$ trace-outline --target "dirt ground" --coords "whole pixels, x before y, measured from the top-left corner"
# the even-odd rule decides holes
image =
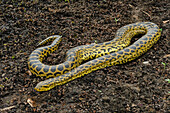
[[[80,113],[85,112],[96,113],[131,112],[158,112],[156,113],[170,112],[170,92],[169,83],[170,67],[169,69],[170,54],[168,50],[170,43],[170,30],[170,3],[166,0],[92,0],[76,0],[72,1],[56,0],[30,0],[28,3],[27,0],[0,0],[0,112],[15,112],[19,113],[30,112],[57,112],[62,113],[71,112]],[[36,84],[45,79],[34,76],[30,73],[27,64],[27,60],[32,51],[36,49],[36,44],[51,35],[62,35],[63,37],[62,41],[58,50],[47,58],[44,62],[46,64],[59,64],[65,60],[65,52],[71,48],[96,42],[98,43],[108,41],[113,39],[117,30],[121,27],[128,24],[141,21],[148,21],[156,23],[162,30],[162,34],[160,40],[148,52],[137,59],[131,62],[121,65],[104,68],[91,73],[83,77],[70,82],[64,85],[56,87],[48,92],[36,92],[34,88]]]

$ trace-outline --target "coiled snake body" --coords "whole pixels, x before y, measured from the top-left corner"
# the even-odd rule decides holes
[[[107,67],[113,65],[122,64],[135,59],[140,56],[153,46],[159,39],[161,34],[161,32],[157,25],[153,23],[149,22],[140,22],[138,23],[130,24],[122,27],[118,30],[114,39],[110,41],[102,43],[79,46],[71,49],[66,53],[66,60],[65,62],[58,65],[51,65],[51,66],[43,64],[42,61],[44,57],[56,50],[61,40],[61,36],[57,35],[48,37],[38,45],[42,45],[46,43],[46,42],[53,41],[51,45],[43,47],[41,47],[33,51],[29,57],[28,62],[28,66],[31,72],[36,75],[39,76],[46,76],[48,79],[37,84],[38,85],[34,88],[38,91],[47,91],[53,88],[58,85],[61,85],[75,79],[85,75],[95,70]],[[139,34],[145,34],[139,39],[131,45],[130,44],[131,38]],[[93,59],[81,65],[80,65],[83,61]],[[49,78],[50,77],[55,77],[53,78]]]

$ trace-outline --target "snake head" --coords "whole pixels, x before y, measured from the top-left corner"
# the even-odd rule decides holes
[[[53,78],[49,79],[48,79],[44,81],[39,82],[34,89],[37,91],[47,91],[55,87],[54,83],[52,81]]]

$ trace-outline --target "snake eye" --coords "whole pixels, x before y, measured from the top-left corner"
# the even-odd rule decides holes
[[[43,86],[43,88],[48,88],[48,86]]]

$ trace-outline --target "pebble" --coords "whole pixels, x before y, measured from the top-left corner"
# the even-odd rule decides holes
[[[110,98],[108,96],[104,96],[103,98],[102,96],[102,100],[105,102],[110,102]]]
[[[149,61],[144,61],[143,64],[150,65]]]

